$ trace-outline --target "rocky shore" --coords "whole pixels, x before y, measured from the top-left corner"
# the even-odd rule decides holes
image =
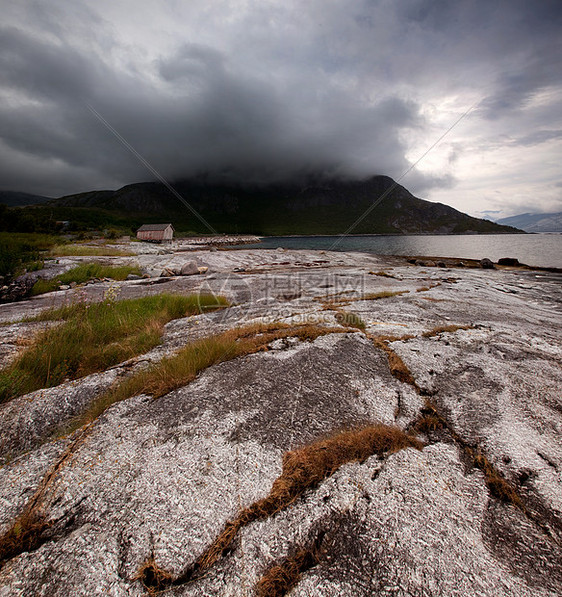
[[[65,258],[48,266],[61,271],[86,260],[138,265],[146,277],[119,282],[101,281],[0,306],[0,367],[9,364],[47,323],[20,321],[49,308],[79,301],[100,301],[110,292],[121,300],[159,293],[213,293],[229,298],[231,307],[169,322],[161,346],[110,369],[16,398],[0,407],[0,596],[25,595],[202,596],[497,596],[553,597],[562,594],[562,274],[507,266],[484,268],[442,260],[440,264],[356,253],[256,249],[218,250],[204,246],[187,254],[179,248],[142,252],[133,257]],[[60,433],[106,389],[200,339],[234,330],[255,343],[252,351],[207,367],[192,381],[158,397],[143,392],[116,403],[92,421],[66,434]],[[191,275],[179,275],[189,261]]]

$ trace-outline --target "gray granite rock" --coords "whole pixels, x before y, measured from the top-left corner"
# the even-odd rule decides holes
[[[191,275],[195,275],[200,273],[199,271],[198,264],[193,261],[189,261],[191,262],[187,262],[182,265],[180,270],[180,274],[184,276]]]
[[[375,422],[410,428],[431,401],[449,427],[420,436],[427,446],[346,464],[276,514],[243,526],[226,554],[208,570],[167,588],[166,594],[203,597],[256,595],[256,586],[272,566],[281,564],[301,549],[316,549],[314,562],[305,568],[289,594],[293,596],[457,596],[554,597],[562,593],[562,478],[562,404],[560,400],[562,352],[561,278],[557,274],[464,268],[453,273],[436,267],[426,271],[373,256],[285,251],[280,262],[276,251],[204,251],[200,253],[214,274],[173,279],[163,286],[140,286],[136,280],[120,283],[120,299],[171,289],[176,292],[215,290],[237,302],[230,309],[169,322],[160,347],[112,370],[21,397],[0,406],[0,439],[4,456],[0,471],[0,535],[34,500],[48,524],[35,544],[0,564],[0,595],[90,595],[139,596],[148,594],[137,573],[150,559],[176,579],[190,569],[239,510],[266,496],[282,471],[284,453],[340,430]],[[47,441],[61,423],[79,413],[113,381],[170,354],[192,340],[241,325],[271,321],[335,326],[338,312],[353,313],[365,323],[365,331],[332,333],[307,343],[292,337],[273,341],[267,350],[208,367],[192,382],[157,399],[141,394],[112,406],[91,425],[66,437]],[[483,473],[468,457],[467,448],[481,451],[521,498],[524,509],[495,498]],[[411,371],[419,390],[391,376],[387,354],[372,340],[380,335]],[[0,307],[0,319],[7,320],[52,306],[54,299],[40,298]],[[149,271],[175,267],[176,255],[139,254],[139,265]],[[1,328],[14,358],[18,324]],[[89,300],[101,300],[106,283],[86,287]],[[368,274],[383,268],[392,272],[393,278]],[[232,277],[233,266],[246,269]]]

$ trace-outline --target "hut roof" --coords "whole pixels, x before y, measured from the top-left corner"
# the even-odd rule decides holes
[[[141,226],[138,230],[139,231],[163,231],[167,228],[171,226],[173,230],[173,227],[171,223],[166,223],[168,224],[146,224]]]

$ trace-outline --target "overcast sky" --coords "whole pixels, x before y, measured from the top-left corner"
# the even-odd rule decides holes
[[[171,181],[205,171],[229,178],[258,181],[278,180],[317,171],[357,178],[383,173],[397,179],[422,157],[400,182],[418,197],[439,201],[473,215],[507,216],[523,212],[562,211],[562,6],[561,0],[230,0],[4,0],[0,30],[0,188],[54,196],[154,179],[151,173],[98,118],[97,113],[160,173]],[[423,158],[424,153],[446,132],[445,137]]]

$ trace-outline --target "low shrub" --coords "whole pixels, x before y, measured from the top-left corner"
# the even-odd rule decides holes
[[[0,276],[4,277],[9,281],[25,271],[34,271],[42,267],[42,259],[44,252],[55,244],[58,240],[56,237],[42,234],[0,232]]]

